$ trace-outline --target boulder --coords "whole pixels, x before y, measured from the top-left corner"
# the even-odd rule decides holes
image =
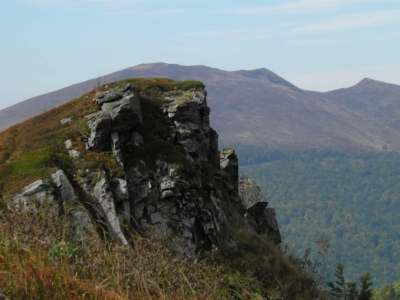
[[[268,240],[276,244],[281,244],[281,237],[277,221],[275,215],[275,210],[272,208],[267,208],[268,202],[262,194],[259,186],[253,180],[246,178],[241,178],[239,181],[239,187],[238,192],[243,204],[246,209],[246,217],[250,223],[259,234],[267,234]]]
[[[23,192],[15,196],[12,201],[16,209],[25,210],[29,210],[38,208],[38,204],[46,202],[50,207],[51,212],[58,215],[59,208],[54,196],[55,190],[49,180],[39,180],[34,182],[23,188]]]

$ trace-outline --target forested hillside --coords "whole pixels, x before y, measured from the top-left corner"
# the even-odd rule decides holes
[[[295,151],[280,150],[251,146],[235,145],[240,159],[240,173],[256,179],[271,205],[276,208],[279,225],[285,239],[299,255],[312,246],[317,238],[324,238],[328,240],[334,253],[329,260],[329,264],[332,269],[335,261],[341,261],[346,267],[346,274],[349,279],[356,281],[363,272],[370,271],[376,287],[399,280],[400,234],[400,153],[390,152],[363,152],[356,154],[350,154],[332,149]]]
[[[399,300],[400,298],[400,282],[397,282],[392,284],[386,285],[381,288],[374,293],[373,298],[375,300]]]

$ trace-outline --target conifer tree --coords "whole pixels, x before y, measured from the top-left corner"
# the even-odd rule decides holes
[[[371,288],[372,284],[371,277],[369,272],[368,272],[364,274],[363,274],[360,279],[361,284],[360,285],[360,292],[358,297],[357,300],[368,300],[372,299],[372,292]]]

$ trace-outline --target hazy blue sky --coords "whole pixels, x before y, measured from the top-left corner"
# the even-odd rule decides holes
[[[300,0],[282,1],[189,0],[1,0],[0,17],[0,109],[34,96],[51,91],[88,79],[142,63],[163,62],[187,65],[205,65],[226,70],[267,68],[302,88],[323,91],[354,85],[363,78],[367,77],[400,85],[400,0]]]

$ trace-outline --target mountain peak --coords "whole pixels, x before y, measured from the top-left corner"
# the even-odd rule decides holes
[[[373,79],[369,78],[365,77],[367,78],[364,78],[354,86],[367,85],[373,85],[371,84],[378,85],[392,85],[396,86],[393,84],[389,83]]]
[[[265,68],[258,68],[260,69],[248,70],[241,70],[233,72],[234,73],[239,74],[245,77],[253,79],[265,79],[274,84],[282,85],[287,87],[293,90],[300,91],[300,89],[294,85],[273,72]]]

